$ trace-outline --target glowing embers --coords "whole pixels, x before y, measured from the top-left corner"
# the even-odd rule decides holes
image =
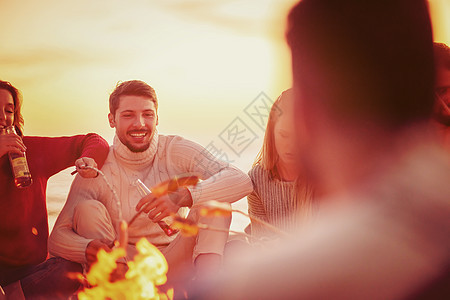
[[[172,227],[180,231],[182,235],[187,236],[185,237],[196,236],[198,233],[200,228],[199,224],[191,220],[183,218],[178,216],[174,216],[173,219]]]
[[[136,245],[138,252],[133,261],[129,261],[127,264],[129,268],[125,275],[124,279],[111,282],[110,277],[111,273],[117,268],[117,260],[125,257],[126,251],[121,247],[117,247],[108,253],[102,249],[97,254],[98,260],[91,268],[86,277],[87,282],[93,287],[83,289],[78,295],[79,300],[90,299],[173,299],[173,290],[169,290],[166,294],[159,291],[157,287],[166,283],[167,279],[166,275],[168,270],[168,265],[162,253],[156,247],[152,245],[143,237]]]
[[[201,204],[200,214],[203,216],[214,217],[218,217],[222,216],[225,217],[231,217],[233,211],[230,204],[228,203],[224,203],[213,200]]]
[[[180,216],[176,215],[172,216],[173,220],[172,227],[180,231],[182,235],[187,236],[194,236],[198,234],[200,229],[204,229],[208,230],[229,232],[228,230],[224,230],[220,228],[215,228],[210,226],[206,224],[199,223],[192,220],[180,217]],[[194,206],[199,207],[201,216],[212,217],[231,217],[232,213],[232,209],[230,203],[222,203],[217,201],[211,200]]]

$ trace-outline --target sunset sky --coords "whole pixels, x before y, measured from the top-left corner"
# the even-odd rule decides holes
[[[174,0],[86,1],[46,0],[32,1],[2,1],[0,16],[0,79],[10,81],[23,92],[24,100],[25,134],[54,136],[93,132],[97,132],[111,142],[114,132],[107,124],[108,97],[117,82],[132,79],[142,79],[155,88],[159,99],[160,133],[178,134],[197,141],[205,146],[212,142],[241,166],[249,166],[262,141],[263,131],[243,110],[254,100],[265,95],[272,100],[291,84],[290,71],[290,57],[284,40],[285,20],[290,7],[298,1],[286,0],[192,0],[188,1]],[[238,117],[254,134],[254,142],[243,152],[236,154],[226,146],[219,136]],[[448,44],[450,40],[450,0],[430,0],[435,39]]]

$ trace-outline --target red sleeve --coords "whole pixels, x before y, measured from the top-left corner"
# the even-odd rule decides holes
[[[79,147],[81,151],[80,155],[77,159],[80,157],[89,157],[95,160],[97,164],[99,169],[101,169],[107,157],[109,150],[109,146],[107,142],[100,136],[94,133],[90,133],[85,136],[82,143]]]
[[[43,172],[45,177],[49,177],[73,165],[78,158],[83,157],[89,157],[95,160],[99,168],[103,166],[109,151],[109,144],[99,135],[92,133],[85,135],[79,135],[68,137],[25,137],[24,142],[27,148],[27,156],[30,166],[31,173],[36,172]]]

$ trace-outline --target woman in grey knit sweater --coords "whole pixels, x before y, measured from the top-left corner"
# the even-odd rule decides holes
[[[256,237],[272,237],[278,235],[275,231],[262,224],[259,220],[267,222],[284,231],[288,231],[299,223],[306,217],[311,214],[312,206],[312,190],[305,180],[299,176],[299,157],[298,148],[295,141],[296,134],[294,128],[292,89],[283,92],[273,105],[270,112],[262,148],[257,157],[249,175],[253,183],[254,191],[247,197],[251,222],[251,234]]]

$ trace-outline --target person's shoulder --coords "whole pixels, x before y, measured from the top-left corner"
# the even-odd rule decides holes
[[[157,138],[161,141],[172,143],[197,143],[191,140],[186,138],[179,135],[165,135],[159,134]]]
[[[178,135],[163,135],[159,134],[158,137],[158,151],[175,151],[187,151],[195,149],[197,150],[200,148],[204,149],[201,145],[195,142]]]
[[[23,136],[22,139],[24,142],[35,143],[39,143],[44,141],[50,138],[46,137],[38,136]]]
[[[36,136],[23,136],[22,139],[27,148],[38,149],[44,149],[49,148],[52,144],[52,139],[56,139],[54,137]]]
[[[103,165],[102,170],[104,169],[106,165],[110,165],[118,163],[117,162],[115,158],[114,151],[113,147],[110,147],[109,150],[108,154],[105,161],[104,166]]]
[[[30,141],[35,140],[42,138],[43,137],[37,136],[24,136],[21,138],[25,141],[26,140],[32,140]]]
[[[267,176],[269,172],[263,168],[260,164],[256,164],[249,170],[248,174],[252,181],[255,179],[260,179],[266,177],[268,177]]]
[[[105,175],[110,176],[111,176],[111,173],[118,173],[115,171],[118,167],[119,162],[116,160],[116,156],[115,156],[113,147],[110,147],[107,157],[101,170]]]
[[[158,134],[158,143],[160,144],[175,143],[179,143],[185,141],[187,141],[188,140],[178,135],[168,135]]]
[[[271,179],[270,172],[262,167],[261,165],[257,164],[256,163],[248,173],[254,187],[254,190],[257,191],[264,186],[267,186],[273,184],[272,180]]]
[[[89,133],[87,134],[70,135],[56,136],[23,136],[23,138],[22,138],[24,142],[33,143],[43,144],[50,143],[53,145],[56,143],[66,143],[72,140],[78,139],[81,138],[87,138],[96,139],[102,142],[107,145],[108,144],[105,139],[96,133]]]

